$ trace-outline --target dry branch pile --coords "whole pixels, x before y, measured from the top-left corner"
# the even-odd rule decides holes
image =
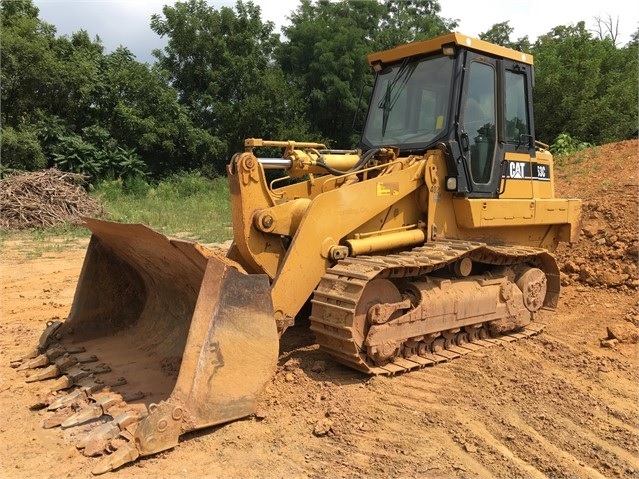
[[[65,224],[82,224],[81,216],[101,216],[104,211],[102,207],[97,201],[90,197],[82,187],[84,180],[82,175],[60,171],[53,168],[44,171],[30,172],[12,175],[0,180],[0,229],[18,229],[59,226]]]

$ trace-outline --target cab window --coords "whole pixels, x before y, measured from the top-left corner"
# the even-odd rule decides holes
[[[468,75],[467,92],[462,109],[462,127],[466,134],[470,145],[469,157],[473,182],[477,184],[486,184],[490,182],[493,165],[493,160],[495,148],[495,136],[496,114],[495,88],[496,76],[494,68],[489,64],[473,61],[470,65]]]
[[[530,135],[530,128],[528,122],[528,118],[526,92],[526,76],[507,70],[505,73],[505,108],[506,116],[505,120],[506,130],[506,141],[510,143],[519,143],[521,140],[521,135]]]

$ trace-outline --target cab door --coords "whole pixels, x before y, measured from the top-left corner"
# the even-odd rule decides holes
[[[498,130],[498,61],[494,59],[468,52],[466,65],[462,99],[460,109],[459,135],[470,189],[468,197],[495,197],[499,189],[500,179],[500,160],[498,156],[497,134]]]
[[[508,60],[498,59],[474,53],[467,53],[460,109],[459,133],[469,188],[467,197],[488,198],[497,198],[507,190],[514,197],[532,197],[532,180],[538,176],[536,171],[548,171],[538,167],[535,162],[535,145],[531,95],[532,83],[531,66]],[[514,182],[508,183],[512,179],[530,181],[528,185],[519,182],[517,188],[513,190]]]

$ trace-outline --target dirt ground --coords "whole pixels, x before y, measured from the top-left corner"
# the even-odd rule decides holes
[[[584,198],[584,228],[580,243],[556,251],[562,267],[562,295],[556,317],[539,336],[478,351],[444,364],[393,377],[368,377],[339,365],[318,350],[306,323],[289,329],[282,339],[278,371],[260,400],[260,415],[184,436],[177,448],[141,460],[104,477],[120,478],[211,477],[228,478],[321,478],[328,477],[415,478],[542,478],[546,477],[611,478],[639,477],[639,377],[637,339],[639,316],[637,306],[637,226],[638,144],[635,140],[588,150],[571,157],[557,175],[557,194]],[[47,321],[66,317],[88,241],[62,239],[43,248],[41,244],[17,240],[3,241],[1,250],[0,393],[0,478],[88,478],[96,460],[79,454],[69,430],[41,428],[47,412],[28,410],[42,384],[23,382],[23,375],[8,364],[35,344]]]

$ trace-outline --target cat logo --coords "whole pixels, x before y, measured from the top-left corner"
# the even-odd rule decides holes
[[[522,162],[509,162],[510,171],[509,172],[509,178],[521,179],[525,178],[525,169],[526,163]]]

